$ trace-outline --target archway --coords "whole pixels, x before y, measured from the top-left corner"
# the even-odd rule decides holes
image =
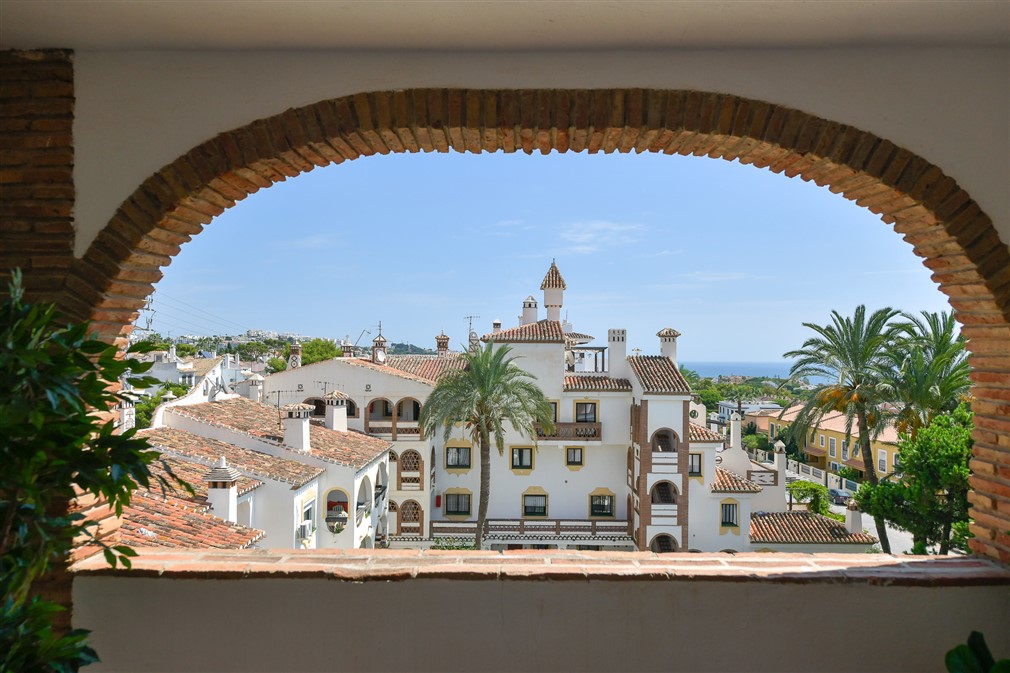
[[[674,553],[678,551],[678,545],[676,539],[672,536],[668,534],[659,534],[653,538],[649,547],[652,552],[657,553]]]
[[[668,428],[662,428],[655,431],[652,436],[650,443],[653,452],[674,453],[679,450],[680,440],[676,432]]]
[[[420,453],[412,449],[403,452],[398,462],[397,481],[397,490],[423,490],[422,472],[423,468],[423,462]]]
[[[657,504],[676,505],[679,497],[679,492],[675,484],[669,481],[664,480],[655,484],[650,491],[651,504]]]
[[[997,538],[1008,519],[992,505],[1001,487],[984,476],[1010,467],[1003,448],[1010,439],[1006,390],[1010,369],[1010,256],[985,213],[941,168],[873,134],[794,109],[732,95],[679,90],[615,89],[585,91],[441,89],[367,93],[308,105],[229,131],[196,147],[143,182],[123,204],[82,258],[74,261],[65,283],[60,302],[71,317],[90,319],[101,337],[111,342],[126,335],[135,313],[181,245],[227,208],[257,190],[316,167],[378,153],[432,151],[519,151],[658,152],[735,160],[817,183],[877,213],[912,245],[956,310],[973,355],[976,478],[973,513],[981,512],[974,549],[1007,560],[1010,554]]]
[[[413,500],[407,500],[400,506],[397,524],[397,535],[403,535],[418,536],[423,534],[423,511],[419,503]]]

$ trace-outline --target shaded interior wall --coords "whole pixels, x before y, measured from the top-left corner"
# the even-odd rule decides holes
[[[546,671],[567,670],[590,671],[850,671],[943,670],[944,653],[976,629],[985,633],[993,653],[1010,653],[1010,589],[1006,586],[898,587],[863,583],[747,581],[675,581],[642,577],[587,581],[583,578],[562,581],[418,579],[394,582],[349,582],[320,579],[186,579],[79,576],[74,581],[75,626],[93,629],[92,642],[102,659],[93,671],[132,671],[210,670],[219,671]],[[817,626],[842,625],[836,634],[819,638]],[[389,633],[395,633],[396,647],[389,647]]]

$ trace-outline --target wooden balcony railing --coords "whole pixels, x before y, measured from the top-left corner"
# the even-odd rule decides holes
[[[600,441],[602,437],[602,428],[601,423],[555,423],[554,433],[548,435],[540,424],[535,424],[535,428],[538,440],[592,441]]]

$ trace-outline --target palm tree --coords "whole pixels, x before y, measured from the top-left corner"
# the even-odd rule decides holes
[[[846,434],[851,435],[853,422],[858,428],[860,450],[867,481],[875,485],[878,481],[870,444],[871,438],[878,435],[885,426],[885,413],[880,405],[889,401],[881,384],[888,362],[888,350],[901,333],[902,327],[890,322],[899,312],[890,308],[878,309],[867,318],[865,306],[859,305],[852,318],[841,316],[836,310],[831,313],[832,324],[825,326],[803,323],[818,335],[805,341],[801,349],[784,353],[785,358],[798,358],[790,373],[792,378],[817,377],[829,379],[833,382],[819,387],[804,405],[790,429],[798,444],[827,413],[838,412],[846,418]],[[883,517],[874,517],[882,551],[891,553]]]
[[[444,440],[448,439],[455,424],[461,423],[474,445],[480,448],[480,491],[474,545],[475,550],[481,548],[488,508],[490,489],[490,448],[493,441],[500,455],[504,453],[506,422],[517,432],[532,439],[536,447],[535,423],[541,424],[549,434],[553,431],[553,411],[531,374],[515,365],[508,346],[495,346],[490,341],[485,347],[464,354],[465,367],[442,376],[422,408],[419,421],[425,435],[433,436],[441,429]]]
[[[919,429],[929,424],[937,414],[952,411],[968,397],[971,385],[970,372],[964,338],[957,334],[953,312],[933,313],[923,311],[922,318],[903,313],[908,322],[900,324],[905,333],[889,350],[890,371],[886,374],[882,387],[896,405],[896,422],[898,431],[915,437]]]

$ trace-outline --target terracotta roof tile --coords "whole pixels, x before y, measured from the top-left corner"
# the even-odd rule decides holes
[[[202,463],[176,457],[163,451],[161,458],[150,464],[150,472],[156,477],[164,477],[169,484],[163,489],[159,481],[152,480],[149,490],[160,495],[169,495],[201,505],[205,505],[207,501],[207,485],[204,479],[211,468]],[[237,483],[238,495],[243,495],[263,485],[264,481],[248,476],[242,476]],[[191,495],[184,488],[176,483],[169,474],[169,470],[176,476],[184,480],[193,488],[195,493]]]
[[[564,378],[564,392],[630,392],[632,388],[631,382],[627,379],[612,378],[607,376],[591,375],[566,375]]]
[[[481,340],[487,342],[516,343],[565,343],[565,336],[560,322],[547,319],[503,330],[497,333],[485,334]]]
[[[228,522],[209,514],[209,506],[197,505],[190,501],[145,490],[138,490],[132,495],[130,504],[124,508],[120,526],[121,541],[125,544],[136,547],[207,548],[214,549],[244,549],[266,536],[263,531]]]
[[[716,475],[711,487],[711,492],[716,493],[754,493],[759,492],[763,489],[753,482],[730,471],[720,467],[715,468]]]
[[[433,381],[423,377],[386,364],[373,363],[370,359],[362,358],[348,358],[334,360],[333,362],[345,363],[349,365],[366,368],[389,375],[429,385],[432,385]]]
[[[692,389],[671,359],[664,356],[631,356],[627,358],[633,372],[647,394],[689,394]]]
[[[669,327],[666,327],[657,332],[656,336],[661,337],[673,337],[675,338],[681,336],[681,333],[674,329]]]
[[[449,371],[462,369],[466,363],[461,353],[448,353],[444,355],[392,355],[388,357],[387,362],[388,366],[432,383],[436,382],[442,375]]]
[[[845,433],[845,415],[838,412],[831,412],[822,417],[816,426],[817,429]],[[892,444],[897,444],[899,437],[895,425],[889,425],[872,441],[877,441]],[[777,417],[781,420],[793,423],[802,408],[802,405],[796,405],[784,410]],[[859,438],[858,426],[853,422],[851,432],[852,438]]]
[[[567,286],[554,261],[553,260],[551,266],[545,276],[540,287],[541,290],[550,289],[567,289]]]
[[[694,423],[689,423],[689,441],[712,442],[721,442],[725,440],[724,436]]]
[[[590,342],[595,338],[591,335],[581,333],[573,332],[569,332],[565,334],[566,340],[577,343],[586,343]]]
[[[199,377],[205,376],[217,365],[223,361],[223,357],[205,358],[199,358],[191,356],[179,359],[181,363],[185,363],[192,364],[192,371]]]
[[[878,539],[863,532],[850,534],[843,523],[812,512],[792,511],[793,512],[755,513],[751,515],[750,534],[751,543],[806,544],[860,544],[867,545],[876,543]]]
[[[276,408],[240,397],[194,405],[170,407],[167,412],[195,419],[207,424],[231,429],[240,433],[248,434],[275,444],[295,453],[295,449],[283,445],[283,428]],[[310,425],[310,455],[323,461],[360,468],[371,462],[390,448],[389,442],[354,431],[343,432]]]
[[[259,451],[242,448],[233,444],[207,438],[176,428],[162,427],[138,431],[138,436],[146,437],[151,444],[166,454],[202,464],[201,473],[194,479],[186,478],[192,485],[197,486],[196,480],[202,481],[204,474],[223,456],[232,467],[257,477],[288,483],[298,488],[318,477],[325,470],[294,460],[275,457]],[[240,480],[240,494],[243,485]]]

